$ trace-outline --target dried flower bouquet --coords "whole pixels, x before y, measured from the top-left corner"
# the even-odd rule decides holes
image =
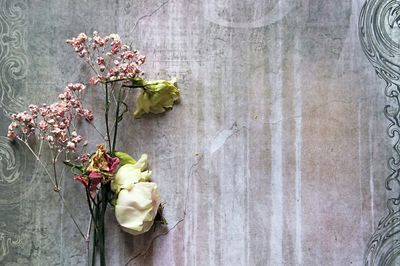
[[[143,154],[137,161],[128,154],[117,149],[118,129],[125,114],[129,113],[128,97],[136,97],[132,90],[139,90],[133,114],[136,119],[147,113],[161,113],[172,106],[181,94],[174,81],[161,80],[148,81],[143,78],[144,74],[140,67],[145,61],[145,57],[122,42],[118,34],[111,34],[102,38],[96,31],[91,37],[83,33],[66,41],[80,58],[86,62],[95,73],[88,81],[89,87],[101,86],[104,90],[104,123],[106,132],[102,134],[95,126],[93,112],[85,107],[83,97],[86,86],[81,83],[69,83],[55,103],[38,106],[33,104],[29,105],[29,109],[20,113],[11,115],[11,122],[7,135],[11,141],[19,141],[24,143],[43,167],[51,182],[81,235],[87,241],[92,238],[91,259],[88,255],[88,263],[95,265],[98,251],[101,266],[106,265],[105,246],[105,212],[109,205],[114,206],[116,219],[123,230],[134,235],[145,233],[151,228],[156,220],[163,222],[161,199],[156,184],[150,180],[151,171],[147,169],[147,155]],[[88,230],[85,234],[67,207],[61,192],[58,164],[59,160],[69,167],[74,174],[74,179],[82,184],[90,215]],[[91,138],[79,134],[79,124],[84,120],[95,128],[104,138],[105,143],[99,143],[95,152],[87,153],[86,148]],[[43,154],[51,156],[51,167],[47,167]],[[111,97],[115,98],[115,106],[112,106]],[[114,110],[114,114],[110,115],[110,110]]]

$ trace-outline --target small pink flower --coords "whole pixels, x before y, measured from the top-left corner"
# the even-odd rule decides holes
[[[139,55],[137,61],[139,65],[141,65],[145,63],[145,61],[146,57],[143,55]]]
[[[45,116],[49,113],[50,110],[46,107],[43,107],[39,109],[39,111],[40,115]]]
[[[109,71],[109,76],[114,76],[118,75],[119,72],[117,68],[111,68]]]
[[[93,120],[94,117],[93,112],[87,109],[84,109],[84,115],[85,119],[87,119],[89,121]]]
[[[59,134],[63,131],[61,129],[57,127],[57,128],[54,129],[50,132],[54,134]]]
[[[96,85],[100,80],[98,77],[94,76],[89,79],[89,84],[92,85]]]
[[[61,122],[58,124],[58,128],[61,129],[66,129],[67,128],[67,124],[63,122]]]
[[[7,134],[7,138],[12,141],[16,139],[17,137],[16,133],[12,130],[9,130]]]
[[[131,59],[135,57],[136,55],[134,52],[130,51],[126,51],[122,53],[121,57],[124,59]]]
[[[10,130],[11,131],[17,128],[18,126],[17,122],[14,121],[9,125],[8,130]]]
[[[58,135],[60,136],[57,136],[57,141],[61,143],[64,143],[68,141],[69,140],[65,131],[60,131],[62,132]]]
[[[70,94],[69,90],[73,91],[77,91],[79,92],[84,90],[85,88],[85,86],[83,84],[79,83],[71,84],[71,83],[65,88],[65,92],[69,92]]]
[[[113,47],[111,51],[111,54],[115,54],[114,55],[118,53],[119,51],[118,47]]]
[[[81,57],[85,57],[87,55],[88,51],[86,49],[82,49],[82,51],[81,51],[77,54]]]
[[[39,122],[37,126],[40,130],[44,130],[44,131],[48,129],[48,123],[45,121],[43,120]]]
[[[74,142],[70,141],[68,141],[66,146],[68,150],[69,148],[70,151],[74,151],[76,147],[76,144]]]
[[[104,47],[105,41],[100,37],[97,36],[95,37],[94,38],[95,43],[102,47],[103,45]]]
[[[31,104],[30,106],[29,104],[29,108],[32,113],[37,113],[39,111],[39,107],[36,105]]]
[[[83,154],[82,156],[81,154],[78,158],[78,162],[79,161],[83,164],[84,164],[89,161],[89,155],[87,154]]]
[[[103,57],[99,57],[96,59],[96,63],[99,65],[104,65],[105,63],[105,59]]]
[[[73,138],[72,139],[73,144],[74,143],[78,143],[82,141],[83,139],[84,138],[80,135],[77,136]]]
[[[129,65],[126,63],[122,64],[121,64],[119,68],[122,72],[126,72],[128,69]]]

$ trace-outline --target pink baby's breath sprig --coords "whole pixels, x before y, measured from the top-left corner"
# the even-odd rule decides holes
[[[145,63],[145,56],[140,54],[137,50],[132,50],[130,46],[123,44],[118,34],[111,34],[102,38],[95,30],[92,37],[88,37],[85,33],[81,33],[76,37],[65,41],[72,46],[79,57],[84,59],[91,67],[96,74],[89,79],[89,84],[94,85],[102,83],[131,80],[137,76],[143,74],[143,72],[140,68],[141,65]]]
[[[83,107],[82,100],[80,96],[85,87],[82,83],[70,84],[66,86],[63,93],[59,95],[59,101],[49,105],[44,104],[40,107],[33,104],[29,105],[29,111],[24,111],[20,113],[11,115],[12,122],[9,127],[7,135],[10,140],[14,140],[18,138],[25,141],[33,135],[48,143],[52,149],[57,149],[58,152],[65,151],[74,153],[79,143],[85,144],[83,137],[76,132],[74,121],[78,118],[82,118],[91,121],[93,118],[93,112]]]
[[[57,171],[57,162],[60,154],[65,153],[66,156],[71,153],[76,154],[78,151],[78,146],[83,147],[89,143],[77,132],[76,125],[77,119],[93,120],[93,114],[91,110],[84,108],[82,98],[82,93],[85,89],[84,85],[80,83],[70,83],[65,88],[63,92],[58,96],[59,100],[49,105],[45,104],[38,106],[30,103],[29,110],[19,113],[11,115],[11,123],[8,128],[7,137],[11,140],[20,140],[29,150],[43,168],[53,186],[53,190],[58,193],[64,207],[74,223],[82,237],[87,241],[88,237],[83,232],[68,207],[61,192],[59,171]],[[42,152],[42,144],[47,142],[49,149],[47,155],[51,156],[51,163],[53,170],[53,174],[50,174],[48,167],[43,161]],[[29,141],[30,137],[36,139],[39,143],[39,148],[36,152],[31,146]],[[83,42],[86,37],[82,35],[75,40],[76,45]],[[85,161],[85,155],[78,157],[81,162]],[[80,53],[85,54],[84,49],[78,48]]]

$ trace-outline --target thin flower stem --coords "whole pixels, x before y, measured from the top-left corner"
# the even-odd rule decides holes
[[[28,141],[25,141],[18,137],[17,139],[19,140],[27,146],[27,147],[36,159],[41,165],[43,169],[44,169],[50,180],[53,185],[54,187],[55,185],[54,180],[53,180],[51,175],[47,169],[47,168],[40,159],[40,158],[33,150],[27,142]]]
[[[116,145],[117,135],[118,131],[119,115],[120,106],[122,95],[122,89],[120,89],[118,96],[116,111],[115,118],[114,130],[113,141],[111,152],[113,154],[114,154]]]
[[[93,220],[92,216],[89,217],[89,222],[86,235],[86,241],[89,242],[90,242],[89,239],[92,226]]]
[[[104,139],[106,139],[106,136],[101,132],[99,130],[92,122],[88,121],[88,124],[92,126],[100,136]]]
[[[39,157],[33,150],[27,142],[18,137],[19,140],[24,143],[31,152],[33,155],[41,165],[47,174],[50,180],[54,187],[54,188],[58,187],[51,177],[51,175],[47,169],[47,168],[40,159]],[[83,233],[75,219],[69,209],[59,189],[58,191],[56,191],[60,198],[64,206],[64,207],[70,216],[74,223],[77,229],[84,239],[85,239],[85,237]],[[53,165],[55,164],[54,162]]]
[[[85,242],[86,240],[87,256],[87,266],[90,266],[90,259],[89,261],[90,255],[90,235],[92,222],[93,220],[92,221],[92,217],[91,215],[89,219],[89,223],[88,225],[86,237]]]
[[[124,97],[123,102],[126,102],[127,99],[129,95],[130,94],[125,92],[125,96]]]
[[[56,191],[59,196],[63,206],[73,221],[77,229],[84,239],[86,240],[85,236],[79,226],[77,222],[69,209],[68,204],[67,206],[66,202],[61,193],[61,191],[57,183],[57,178],[56,161],[57,157],[56,156],[53,160],[53,167],[54,175],[56,182],[56,184],[54,190]]]
[[[123,78],[121,79],[116,79],[104,81],[101,83],[107,84],[108,83],[112,83],[120,81],[125,81],[130,79],[128,78]]]
[[[92,197],[90,193],[88,195],[90,199],[93,204],[93,205],[97,206],[99,204],[97,203],[96,203],[95,199]]]
[[[64,178],[65,174],[65,166],[63,166],[62,169],[60,178],[59,183],[61,184]]]
[[[109,147],[110,150],[111,148],[111,142],[109,126],[109,114],[108,116],[109,110],[109,97],[108,86],[106,82],[105,87],[106,96],[105,99],[105,119],[107,135],[107,139]]]
[[[42,155],[41,154],[42,147],[43,141],[44,140],[40,140],[39,151],[38,152],[38,156]]]
[[[122,85],[122,87],[131,88],[145,88],[145,86],[137,85]]]
[[[105,214],[108,202],[107,195],[107,184],[102,184],[101,189],[101,196],[102,200],[100,216],[100,221],[99,219],[100,224],[99,228],[100,232],[99,242],[100,254],[100,264],[101,266],[105,266],[106,265],[105,252],[105,226],[104,222]]]
[[[92,254],[92,266],[95,266],[96,256],[96,251],[97,243],[96,245],[97,239],[97,231],[98,230],[94,229],[93,233],[93,237]],[[97,221],[97,216],[96,219]]]
[[[57,157],[54,157],[52,160],[53,169],[54,173],[55,185],[54,189],[57,193],[58,192],[60,191],[60,187],[59,186],[57,177],[56,162]]]
[[[93,231],[93,236],[92,255],[92,266],[95,266],[96,258],[96,250],[98,246],[98,235],[100,232],[99,228],[97,227],[95,227]],[[100,204],[99,192],[96,196],[97,201],[97,205],[95,205],[95,214],[94,221],[95,225],[99,223],[100,208],[99,204]]]
[[[111,95],[114,101],[115,105],[117,105],[117,101],[118,101],[115,95],[115,90],[116,92],[115,85],[116,84],[112,84],[111,83],[112,89]]]
[[[89,189],[84,189],[86,190],[86,194],[88,203],[89,210],[91,215],[90,220],[95,219],[95,215],[93,209],[92,204],[95,205],[91,198],[90,193],[88,190]],[[94,225],[97,230],[97,226],[96,221]]]
[[[66,202],[61,193],[61,191],[57,191],[57,193],[59,196],[61,200],[63,205],[70,217],[73,221],[77,229],[83,238],[84,239],[86,240],[84,233],[83,233],[74,217],[73,216],[70,210],[69,209],[68,204],[67,206]]]

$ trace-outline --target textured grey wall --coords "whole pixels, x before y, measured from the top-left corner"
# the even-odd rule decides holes
[[[378,80],[360,48],[357,32],[357,20],[363,1],[284,0],[252,1],[226,0],[194,1],[172,0],[165,2],[151,0],[128,1],[0,0],[0,130],[5,135],[9,112],[21,111],[29,102],[40,103],[55,97],[68,82],[83,81],[89,71],[64,44],[64,40],[79,33],[97,30],[103,34],[117,32],[147,56],[147,71],[150,78],[167,78],[176,76],[183,94],[181,103],[168,114],[140,120],[124,120],[120,145],[136,156],[144,152],[149,153],[151,166],[166,204],[166,214],[170,228],[183,218],[168,234],[157,238],[146,255],[129,260],[149,246],[152,238],[166,231],[161,228],[138,238],[126,235],[115,225],[112,210],[108,218],[108,265],[361,265],[366,244],[385,208],[384,178],[388,173],[384,164],[390,152],[390,146],[385,137],[383,82]],[[11,147],[5,137],[0,138],[0,265],[84,265],[85,247],[39,166],[21,146]],[[64,196],[83,225],[88,216],[80,186],[67,177],[63,181]],[[100,92],[92,90],[85,95],[96,108],[102,99]],[[95,134],[92,128],[85,128],[86,134]]]

